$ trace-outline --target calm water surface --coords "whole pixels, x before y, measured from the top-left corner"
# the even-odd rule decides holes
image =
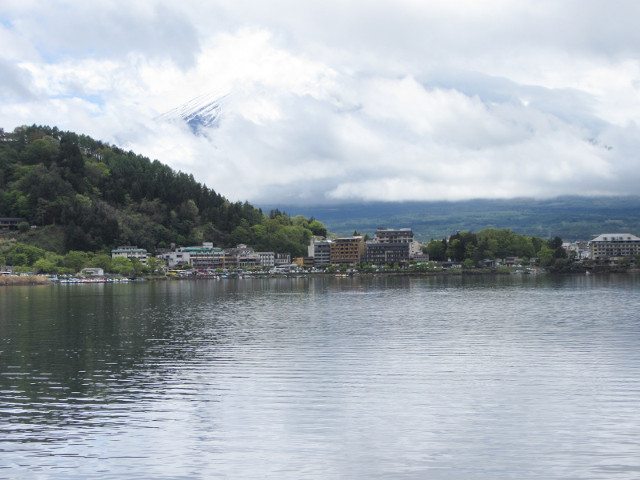
[[[153,282],[138,284],[0,288],[0,478],[313,478],[486,479],[493,478],[640,479],[640,277],[627,275],[598,277],[594,275],[575,277],[382,278],[364,279],[337,278]]]

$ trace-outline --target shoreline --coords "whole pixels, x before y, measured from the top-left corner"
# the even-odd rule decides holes
[[[53,281],[49,278],[43,275],[14,276],[10,275],[4,275],[0,277],[0,287],[5,286],[16,286],[39,285],[44,285],[53,284]]]
[[[508,271],[493,269],[460,269],[425,271],[358,272],[343,273],[337,272],[295,272],[272,274],[274,273],[232,273],[221,275],[209,275],[161,276],[157,275],[132,278],[106,277],[81,279],[74,276],[75,280],[61,282],[44,275],[12,276],[0,276],[0,287],[72,284],[134,283],[148,281],[214,280],[237,279],[309,278],[331,277],[336,278],[379,277],[422,277],[445,276],[468,276],[491,275],[499,276],[542,275],[591,275],[600,276],[606,274],[635,274],[640,271],[639,267],[622,269],[613,267],[603,267],[585,271],[550,272],[544,269],[536,269],[532,271],[524,271],[520,270]]]

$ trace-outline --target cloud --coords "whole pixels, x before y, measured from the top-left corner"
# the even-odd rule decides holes
[[[236,2],[154,1],[145,3],[57,1],[45,3],[24,1],[6,1],[0,8],[0,39],[10,47],[0,52],[1,93],[0,125],[7,130],[22,124],[48,124],[94,136],[190,173],[230,199],[260,203],[312,203],[371,200],[430,200],[528,196],[545,197],[566,194],[637,194],[640,100],[640,33],[633,22],[640,12],[638,2],[568,2],[502,0],[446,2],[404,0],[377,5],[357,0],[350,2]],[[212,127],[195,136],[187,126],[164,114],[192,101],[221,100],[220,116]]]
[[[23,5],[13,2],[8,3],[13,6],[14,21],[9,22],[18,33],[34,47],[46,62],[59,62],[71,59],[95,57],[117,59],[134,51],[148,58],[169,58],[184,69],[192,66],[199,51],[198,39],[195,29],[181,11],[168,2],[121,2],[98,1],[89,3],[77,1],[55,1],[51,2],[27,2]]]

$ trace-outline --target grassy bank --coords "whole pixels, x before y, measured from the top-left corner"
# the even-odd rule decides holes
[[[28,276],[0,276],[0,286],[36,285],[41,285],[50,284],[51,280],[47,277],[39,275],[30,275]]]

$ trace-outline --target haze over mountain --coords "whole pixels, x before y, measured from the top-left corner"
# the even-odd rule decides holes
[[[363,234],[368,233],[372,235],[378,227],[395,228],[410,227],[420,241],[445,238],[459,230],[476,232],[486,229],[508,229],[518,234],[549,239],[558,236],[566,241],[589,240],[600,233],[640,232],[640,195],[619,197],[563,197],[541,200],[527,198],[484,200],[479,199],[453,202],[373,202],[318,206],[281,206],[289,215],[304,214],[320,219],[331,232],[341,235],[351,235],[355,230]],[[269,205],[262,205],[262,209],[268,209]]]
[[[77,0],[42,2],[6,0],[0,4],[0,125],[8,132],[20,125],[56,125],[139,153],[193,175],[232,201],[303,205],[383,201],[465,200],[476,198],[550,198],[562,195],[623,195],[636,193],[640,178],[637,155],[640,150],[640,31],[635,23],[640,13],[639,2],[510,1],[502,0],[445,2],[401,0],[393,3],[349,2],[214,2],[153,0],[148,2],[81,2]]]

